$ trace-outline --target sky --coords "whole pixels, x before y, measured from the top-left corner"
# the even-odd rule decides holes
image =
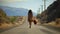
[[[31,9],[33,12],[37,13],[38,9],[40,8],[41,10],[41,5],[43,5],[43,0],[0,0],[0,6],[6,6],[19,8]],[[52,3],[56,0],[46,0],[46,8]]]

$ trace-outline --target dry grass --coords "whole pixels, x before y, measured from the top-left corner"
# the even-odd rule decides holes
[[[60,24],[57,24],[56,26],[56,21],[55,23],[54,21],[47,24],[55,27],[60,27]]]
[[[9,24],[5,23],[4,23],[0,25],[0,29],[4,29],[2,30],[8,29],[15,26],[19,26],[19,25],[23,24],[23,23],[25,19],[25,16],[22,20],[21,22],[20,20],[18,24],[18,22],[14,22],[14,24],[10,23]]]

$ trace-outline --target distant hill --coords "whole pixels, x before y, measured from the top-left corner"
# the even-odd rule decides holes
[[[10,7],[4,6],[0,6],[0,8],[1,8],[6,12],[7,16],[27,16],[28,12],[28,9],[20,8]],[[34,17],[36,15],[33,11]]]

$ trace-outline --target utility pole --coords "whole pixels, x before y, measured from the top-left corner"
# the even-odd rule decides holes
[[[43,11],[43,5],[41,5],[41,11]]]
[[[40,8],[38,8],[37,14],[40,14]]]
[[[40,8],[39,6],[37,13],[37,18],[40,18]]]
[[[46,0],[43,0],[44,6],[44,11],[46,8]]]
[[[38,10],[38,14],[40,14],[40,7]]]

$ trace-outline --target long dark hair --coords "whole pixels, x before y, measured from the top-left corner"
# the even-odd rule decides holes
[[[28,12],[28,16],[29,14],[33,16],[32,10],[29,10]]]
[[[32,13],[32,9],[31,11],[30,9],[28,13]]]

